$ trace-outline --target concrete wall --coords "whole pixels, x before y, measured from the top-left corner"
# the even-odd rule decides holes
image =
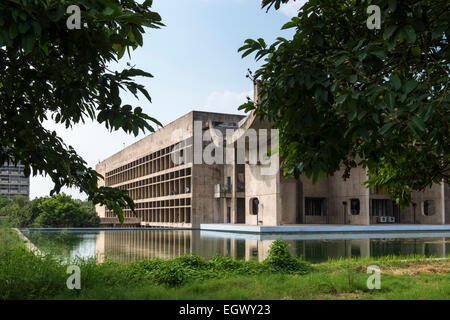
[[[214,186],[217,184],[226,184],[227,177],[230,176],[232,180],[233,193],[235,192],[236,180],[235,182],[234,166],[225,163],[224,157],[221,164],[215,164],[211,165],[203,164],[194,164],[193,171],[193,198],[192,202],[193,218],[192,222],[194,226],[198,226],[202,223],[221,223],[225,222],[228,204],[231,208],[231,213],[232,223],[235,223],[236,213],[236,202],[234,198],[229,204],[224,198],[214,199]],[[202,121],[202,134],[211,127],[213,126],[213,122],[237,123],[244,117],[240,115],[201,112],[193,111],[193,121]],[[207,141],[201,144],[194,143],[194,152],[204,152],[206,146],[212,143],[212,141]],[[203,150],[195,149],[201,145]]]
[[[194,165],[193,170],[193,182],[192,189],[193,187],[192,208],[192,225],[197,227],[202,223],[223,223],[223,217],[220,211],[220,203],[214,197],[214,185],[222,182],[222,171],[219,165],[208,165]]]
[[[107,158],[96,166],[96,170],[104,171],[108,168],[107,172],[146,155],[186,139],[193,135],[193,116],[194,112],[190,112],[153,133]]]
[[[193,111],[180,118],[170,123],[164,127],[109,157],[96,165],[96,171],[103,176],[108,172],[159,150],[184,140],[192,136],[193,132]],[[97,214],[101,217],[105,217],[106,208],[98,205],[96,207]],[[103,179],[99,179],[98,186],[105,186],[105,182]],[[134,182],[141,179],[141,177],[127,181],[121,184]]]
[[[448,199],[445,200],[445,187],[441,184],[434,184],[431,188],[427,188],[426,190],[421,192],[415,191],[412,192],[412,202],[416,203],[415,214],[415,219],[416,223],[421,224],[445,224],[445,215],[449,215],[445,211],[445,203]],[[414,207],[410,206],[402,210],[402,223],[414,223]],[[434,208],[434,213],[430,216],[424,216],[424,200],[432,200]]]
[[[117,153],[98,164],[96,168],[99,173],[104,175],[108,172],[146,156],[152,153],[178,143],[194,136],[194,121],[202,121],[202,133],[214,122],[227,122],[237,123],[244,117],[240,115],[234,115],[194,111],[176,120],[152,134]],[[201,223],[216,223],[223,222],[223,213],[219,202],[214,200],[214,184],[222,183],[223,171],[223,165],[190,164],[192,167],[192,176],[190,188],[192,197],[191,206],[191,219],[189,225],[182,225],[197,227]],[[128,180],[111,186],[117,187],[142,180],[145,177],[140,174],[134,179]],[[135,201],[144,203],[150,200],[165,200],[178,198],[175,196],[164,196],[166,197],[148,198]],[[156,174],[162,174],[178,170],[181,166],[176,166],[166,170],[157,172]],[[175,226],[173,222],[165,223],[157,223],[147,223],[147,225]],[[97,206],[97,211],[100,217],[105,217],[105,208]],[[98,186],[104,186],[105,182],[99,179]],[[193,148],[195,148],[195,139],[193,139]],[[200,135],[197,139],[203,139]],[[196,149],[194,149],[192,155],[194,155]]]
[[[259,213],[258,215],[259,221],[262,221],[262,225],[279,225],[281,222],[281,214],[282,210],[281,206],[280,181],[280,175],[277,174],[273,175],[261,175],[261,165],[255,165],[245,164],[245,173],[246,179],[245,184],[246,218],[246,224],[251,224],[256,225],[257,216],[250,213],[251,207],[250,203],[252,198],[258,198],[259,202]]]
[[[280,182],[281,204],[281,224],[297,224],[297,216],[299,212],[299,207],[301,204],[301,197],[299,197],[299,181],[293,178],[284,179],[282,177]]]
[[[346,224],[369,225],[369,189],[362,185],[368,178],[366,172],[363,168],[359,167],[351,170],[350,173],[350,178],[344,181],[342,177],[344,171],[340,170],[328,179],[329,183],[329,205],[328,210],[330,217],[329,223],[336,224]],[[360,203],[360,213],[357,215],[351,215],[351,199],[359,199]],[[343,204],[344,201],[346,205]]]
[[[303,224],[320,224],[327,223],[327,216],[309,216],[305,215],[305,198],[327,198],[327,208],[328,206],[329,187],[328,180],[326,179],[319,178],[317,182],[313,185],[312,179],[309,179],[305,176],[301,176],[300,179],[302,186],[302,190],[303,198],[301,199],[302,203],[302,208],[301,210],[302,214],[302,218]]]

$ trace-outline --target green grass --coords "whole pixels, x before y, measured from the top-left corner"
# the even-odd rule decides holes
[[[425,259],[419,256],[331,260],[327,262],[313,265],[288,256],[285,242],[276,241],[267,259],[262,263],[251,261],[238,261],[225,257],[217,256],[209,261],[196,256],[188,256],[167,260],[158,259],[146,260],[128,264],[121,264],[113,262],[97,263],[93,259],[71,261],[81,267],[81,290],[70,290],[66,288],[67,272],[67,264],[49,253],[43,257],[38,257],[27,251],[15,232],[2,223],[0,229],[0,299],[228,299],[403,299],[450,299],[450,259]],[[378,265],[383,273],[381,279],[381,290],[369,290],[366,285],[367,278],[366,267],[372,264]]]

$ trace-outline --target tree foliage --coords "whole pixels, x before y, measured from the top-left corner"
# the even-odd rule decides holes
[[[53,227],[57,228],[80,227],[98,227],[100,220],[95,211],[94,205],[89,201],[74,200],[69,196],[63,193],[51,197],[37,198],[30,201],[22,196],[15,196],[7,205],[0,209],[0,215],[8,216],[8,220],[11,225],[15,227]]]
[[[96,214],[95,209],[92,203],[84,204],[81,203],[64,194],[60,194],[50,198],[44,198],[38,205],[40,212],[34,223],[36,226],[45,227],[56,227],[60,228],[69,227],[97,227],[99,224],[99,219]]]
[[[41,199],[35,199],[31,201],[20,195],[16,195],[5,206],[0,209],[0,215],[7,216],[9,221],[13,226],[18,227],[27,227],[33,225],[34,221],[38,216],[40,212],[38,208],[38,204],[40,203]]]
[[[4,195],[0,195],[0,217],[2,214],[1,209],[9,204],[11,201],[8,197]]]
[[[20,162],[25,165],[25,175],[47,174],[55,184],[51,194],[59,192],[63,186],[76,187],[87,194],[94,203],[104,205],[113,210],[123,220],[122,207],[129,206],[134,211],[134,203],[126,192],[106,187],[97,188],[97,180],[102,177],[94,170],[69,146],[53,131],[47,130],[42,123],[47,120],[62,124],[68,129],[74,124],[91,120],[104,124],[110,131],[121,129],[128,133],[138,134],[140,130],[155,131],[151,123],[161,125],[158,121],[142,112],[142,108],[123,104],[120,95],[120,90],[127,90],[137,98],[141,94],[150,102],[149,92],[133,79],[138,76],[153,77],[148,72],[132,67],[119,71],[109,71],[108,65],[119,60],[125,52],[143,45],[144,27],[157,28],[163,25],[159,14],[150,10],[153,1],[146,0],[141,4],[131,0],[1,0],[0,8],[0,164],[5,161]],[[70,30],[66,22],[71,16],[65,12],[70,5],[77,5],[81,11],[81,28]]]
[[[400,0],[337,1],[309,0],[292,20],[284,25],[283,29],[295,29],[293,39],[278,38],[272,45],[267,45],[263,39],[248,39],[240,49],[244,57],[255,52],[255,59],[264,59],[264,64],[251,76],[261,82],[261,102],[257,105],[250,101],[240,107],[246,110],[253,110],[261,117],[273,122],[280,131],[280,149],[285,175],[298,177],[301,173],[316,180],[321,176],[325,178],[344,168],[344,178],[348,177],[352,168],[359,166],[367,167],[370,178],[365,182],[367,186],[386,186],[398,204],[405,205],[410,202],[411,190],[423,190],[434,183],[449,182],[450,144],[449,52],[448,43],[450,17],[449,2],[444,0]],[[378,5],[381,10],[381,29],[369,29],[366,23],[369,15],[366,11],[369,5]],[[278,6],[288,0],[263,0],[263,7]]]

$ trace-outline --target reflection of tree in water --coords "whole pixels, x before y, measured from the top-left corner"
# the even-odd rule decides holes
[[[63,257],[69,257],[72,250],[74,250],[83,240],[83,235],[72,232],[64,231],[59,232],[30,232],[27,236],[30,241],[34,244],[42,251],[48,254],[48,253]]]

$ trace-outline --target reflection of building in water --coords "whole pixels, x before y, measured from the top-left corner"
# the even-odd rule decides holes
[[[144,259],[161,258],[165,259],[177,257],[187,254],[199,255],[208,259],[218,254],[236,259],[255,260],[262,261],[267,257],[270,247],[274,239],[260,239],[249,237],[204,237],[199,231],[185,230],[131,230],[129,231],[101,231],[96,237],[96,254],[99,262],[105,261],[105,257],[109,260],[120,262],[130,262]],[[441,257],[450,252],[450,242],[443,237],[436,238],[360,239],[349,239],[345,240],[333,239],[322,240],[318,239],[307,240],[299,239],[292,239],[286,240],[289,244],[289,250],[292,255],[313,262],[325,261],[330,258],[334,259],[356,257],[396,255],[409,255],[414,254]]]
[[[450,244],[445,242],[445,238],[421,238],[415,239],[409,238],[407,239],[361,239],[339,240],[321,240],[286,241],[290,244],[290,251],[292,255],[299,257],[312,262],[320,262],[329,259],[334,259],[360,257],[377,257],[391,255],[399,256],[416,255],[421,255],[439,257],[445,256],[450,249]]]
[[[353,239],[349,240],[314,240],[292,241],[288,241],[290,244],[290,251],[293,256],[301,257],[307,261],[316,262],[326,261],[328,259],[335,259],[357,257],[365,257],[370,256],[370,239]]]
[[[77,237],[79,243],[76,244],[72,249],[70,253],[70,259],[75,259],[79,257],[94,257],[96,253],[96,249],[98,241],[98,234],[96,233],[89,233],[87,234],[86,234],[81,237]]]
[[[370,247],[371,252],[371,256],[383,256],[387,255],[383,252],[388,252],[392,255],[415,255],[441,257],[446,256],[450,251],[450,246],[448,242],[446,244],[445,238],[430,238],[422,239],[409,239],[405,242],[406,241],[400,242],[399,240],[383,241],[371,242]]]
[[[105,233],[104,231],[100,231],[97,235],[96,239],[95,248],[95,255],[97,259],[98,262],[101,263],[105,261]]]
[[[114,232],[103,231],[99,233],[98,247],[96,249],[96,253],[100,261],[107,259],[119,262],[127,262],[136,261],[144,259],[161,258],[171,258],[192,253],[192,247],[191,243],[192,235],[190,230],[155,230],[151,231],[145,230],[136,230],[132,231],[112,231]]]
[[[234,259],[255,259],[263,260],[266,256],[270,245],[273,241],[262,241],[224,238],[208,239],[201,239],[200,233],[190,230],[131,230],[129,231],[102,231],[97,235],[96,244],[96,255],[99,262],[103,262],[106,260],[112,260],[118,262],[128,262],[156,258],[168,259],[188,254],[195,254],[209,259],[218,254],[225,256],[229,256]]]

